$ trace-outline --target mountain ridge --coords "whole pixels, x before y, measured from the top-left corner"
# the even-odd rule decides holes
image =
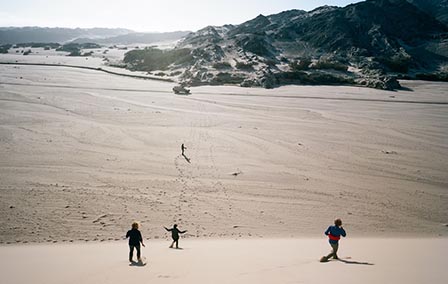
[[[180,82],[190,85],[233,83],[243,86],[260,86],[269,88],[285,84],[355,84],[384,89],[395,89],[399,87],[397,78],[415,78],[422,77],[443,80],[448,80],[448,27],[431,14],[405,0],[369,0],[342,7],[323,6],[309,12],[298,10],[291,10],[268,16],[261,15],[239,25],[229,25],[218,27],[209,26],[189,34],[178,43],[177,49],[191,49],[191,61],[182,60],[182,64],[173,64],[168,68],[172,71],[186,69],[179,78]],[[129,68],[144,69],[144,64],[137,65],[124,59]],[[136,52],[141,53],[140,62],[144,62],[144,50]],[[435,2],[445,0],[431,0]]]
[[[111,29],[17,28],[0,28],[0,43],[5,43],[8,33],[15,32],[21,40],[16,42],[63,42],[113,44],[151,43],[166,40],[179,40],[173,50],[159,50],[153,47],[132,50],[126,53],[123,62],[127,69],[151,72],[169,77],[185,85],[224,84],[235,84],[246,87],[257,86],[269,88],[287,84],[340,84],[357,85],[392,90],[400,87],[397,78],[441,80],[448,81],[448,0],[367,0],[342,7],[322,6],[310,11],[297,10],[293,9],[270,15],[260,15],[238,25],[208,26],[194,32],[150,33],[138,33],[124,29]]]
[[[182,31],[161,33],[155,32],[143,33],[121,28],[90,28],[86,29],[80,28],[58,28],[36,27],[0,27],[0,44],[37,43],[48,43],[52,42],[61,44],[71,42],[81,43],[116,44],[151,43],[166,40],[178,40],[190,32]]]
[[[410,3],[427,13],[434,16],[435,18],[446,25],[448,25],[448,0],[406,0]]]

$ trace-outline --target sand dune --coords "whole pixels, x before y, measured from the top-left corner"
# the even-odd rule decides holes
[[[327,242],[323,239],[231,240],[181,240],[182,250],[171,249],[167,248],[169,242],[147,242],[147,247],[142,250],[147,262],[147,266],[129,266],[127,259],[127,247],[126,242],[79,245],[29,245],[0,247],[0,268],[2,283],[17,284],[30,283],[41,284],[80,283],[84,284],[105,283],[126,283],[130,282],[147,283],[299,283],[319,284],[331,282],[344,284],[357,283],[445,283],[448,278],[446,268],[448,243],[446,239],[344,239],[341,245],[340,261],[333,260],[328,263],[318,263],[318,256],[327,253]]]
[[[293,86],[269,90],[232,87],[200,87],[192,89],[193,96],[177,96],[169,92],[174,84],[126,78],[85,70],[38,66],[0,66],[0,225],[0,243],[103,241],[120,239],[132,220],[141,221],[143,234],[149,239],[166,238],[161,226],[177,222],[190,231],[187,238],[239,238],[320,236],[323,230],[336,216],[341,217],[353,236],[447,236],[448,208],[447,177],[448,159],[447,102],[446,83],[403,82],[411,91],[388,92],[354,87],[325,87]],[[187,146],[186,154],[190,162],[179,154],[182,142]]]
[[[322,87],[292,86],[269,90],[232,87],[192,87],[192,96],[177,96],[171,93],[172,83],[139,80],[79,69],[57,67],[2,65],[0,69],[0,224],[0,270],[2,283],[113,283],[134,282],[177,283],[445,283],[448,277],[445,267],[448,229],[448,128],[448,96],[446,83],[402,82],[409,90],[390,92],[352,87]],[[142,232],[149,246],[142,251],[148,262],[146,266],[128,266],[127,247],[123,236],[133,220],[140,220]],[[341,261],[318,263],[319,257],[327,253],[329,247],[322,233],[335,217],[342,218],[349,236],[341,245]],[[181,241],[182,250],[168,250],[168,236],[163,227],[176,222],[189,231]],[[181,155],[180,146],[183,142],[187,147],[185,157]]]

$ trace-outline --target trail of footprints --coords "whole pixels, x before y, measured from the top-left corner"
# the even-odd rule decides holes
[[[175,205],[176,211],[173,217],[173,221],[181,223],[183,227],[193,226],[189,228],[189,233],[197,237],[226,236],[226,233],[206,233],[206,224],[211,221],[214,224],[219,223],[219,220],[232,218],[233,206],[231,198],[228,189],[221,180],[221,174],[216,166],[214,146],[209,145],[206,158],[209,160],[209,166],[205,168],[201,167],[200,164],[188,163],[179,155],[174,160],[175,166],[179,174],[175,181],[180,186],[177,200]],[[209,122],[206,115],[205,120],[201,121],[199,126],[202,129],[197,130],[196,125],[191,124],[190,133],[191,140],[196,143],[189,152],[194,157],[201,157],[203,149],[202,145],[209,143],[210,137],[208,131],[204,128],[208,126]],[[210,210],[201,212],[197,210],[201,207],[211,208]],[[212,183],[202,180],[201,177],[213,181]],[[198,206],[201,204],[207,203],[207,206]],[[197,222],[204,224],[204,225],[194,223]]]

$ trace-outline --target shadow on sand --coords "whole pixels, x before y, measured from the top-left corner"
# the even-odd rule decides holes
[[[348,264],[366,265],[374,265],[373,263],[365,262],[354,261],[350,260],[342,259],[338,259],[338,261]]]
[[[408,87],[401,86],[401,87],[397,89],[399,90],[411,92],[414,92],[414,90]]]
[[[190,162],[191,160],[184,154],[182,154],[182,155],[188,163],[192,163]]]
[[[129,265],[129,266],[138,267],[142,267],[146,266],[147,263],[145,262],[140,261],[138,262],[132,261]]]

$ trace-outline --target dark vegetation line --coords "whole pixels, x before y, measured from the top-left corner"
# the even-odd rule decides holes
[[[148,77],[146,76],[137,75],[125,74],[111,71],[98,67],[99,68],[83,66],[69,65],[58,64],[40,63],[30,63],[8,62],[0,62],[1,65],[15,65],[36,66],[43,66],[58,67],[75,68],[91,70],[95,71],[99,71],[115,75],[134,78],[149,80],[163,81],[168,82],[174,82],[173,80],[165,78]]]

